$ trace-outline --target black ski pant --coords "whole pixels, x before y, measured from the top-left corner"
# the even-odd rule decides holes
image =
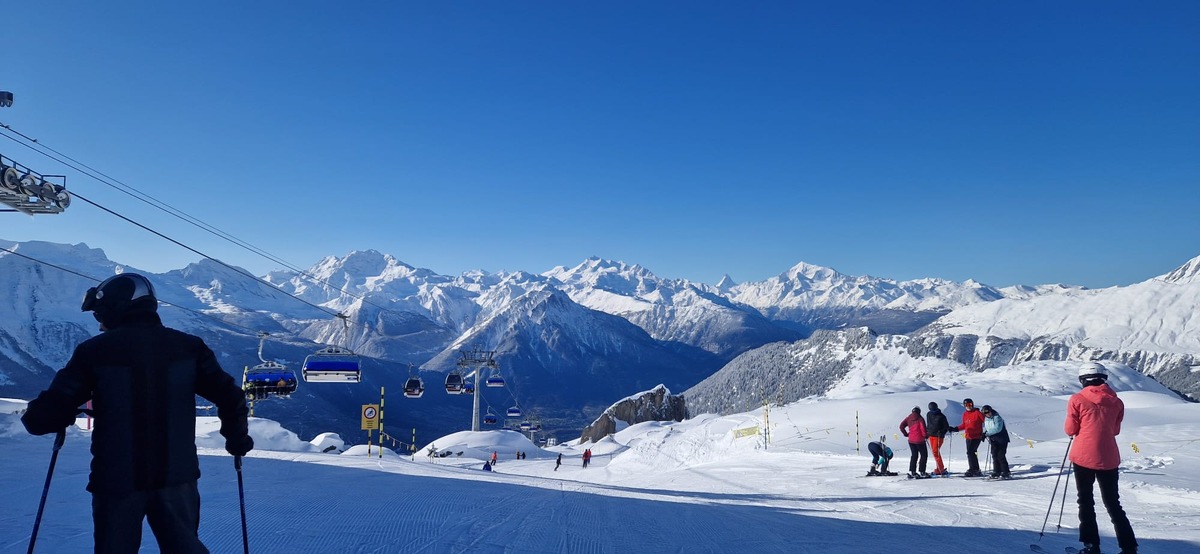
[[[982,441],[981,437],[980,439],[966,439],[966,452],[968,460],[968,472],[975,474],[981,474],[977,451]]]
[[[200,501],[196,481],[159,489],[122,493],[93,493],[92,505],[93,511],[95,550],[96,554],[137,554],[141,545],[143,520],[147,520],[158,544],[159,550],[164,553],[207,554],[209,550],[199,541]]]
[[[990,449],[993,465],[991,476],[1010,476],[1010,468],[1006,458],[1006,454],[1008,442],[991,442]]]
[[[1073,464],[1077,485],[1080,527],[1079,528],[1079,541],[1088,544],[1099,544],[1100,540],[1095,510],[1095,503],[1092,485],[1098,481],[1103,503],[1113,524],[1119,545],[1123,551],[1133,551],[1138,547],[1130,522],[1120,503],[1118,489],[1118,469],[1096,470]]]
[[[909,473],[916,473],[919,465],[919,473],[925,474],[927,467],[928,449],[926,443],[923,441],[919,443],[908,443],[911,451],[909,469]]]

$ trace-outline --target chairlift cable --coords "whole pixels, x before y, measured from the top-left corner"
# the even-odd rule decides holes
[[[105,185],[120,191],[147,204],[236,245],[270,261],[280,264],[312,282],[326,286],[386,312],[400,314],[384,306],[369,301],[365,294],[359,295],[315,276],[231,234],[204,222],[149,195],[46,145],[0,121],[0,127],[12,132],[33,143],[38,144],[37,148],[24,143],[1,130],[0,135],[24,147],[82,173]],[[185,245],[85,198],[79,196],[75,191],[71,191],[72,195],[182,247],[205,258],[218,263],[261,284],[266,283],[258,277],[235,268]],[[327,309],[310,303],[297,296],[288,294],[292,297],[331,314]],[[395,337],[399,340],[413,346],[421,346],[401,337]],[[43,148],[55,153],[62,158],[47,153],[39,148]],[[272,285],[273,290],[284,292]]]

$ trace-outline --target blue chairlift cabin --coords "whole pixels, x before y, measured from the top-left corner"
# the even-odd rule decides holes
[[[473,381],[464,381],[463,387],[462,394],[469,395],[473,395],[475,391],[475,385]]]
[[[519,407],[514,406],[507,409],[506,416],[510,418],[518,418],[522,417],[522,413]]]
[[[493,425],[497,424],[498,420],[497,416],[493,414],[490,411],[484,416],[483,420],[484,424]]]
[[[359,383],[361,379],[360,362],[359,357],[350,350],[334,346],[330,346],[320,350],[306,357],[303,364],[302,371],[305,382]]]
[[[461,374],[456,371],[453,371],[447,375],[445,382],[445,389],[448,394],[463,394],[464,382]]]
[[[423,395],[425,388],[422,380],[418,377],[410,377],[406,382],[403,391],[404,396],[408,398],[419,398]]]
[[[519,429],[522,431],[529,431],[533,428],[532,427],[531,423],[528,421],[522,421],[519,425]]]
[[[262,400],[273,396],[286,397],[296,391],[298,383],[295,372],[283,365],[273,361],[265,361],[255,366],[246,368],[243,377],[243,388],[248,400]]]
[[[497,375],[492,375],[486,378],[486,387],[505,387],[505,380],[501,376]]]

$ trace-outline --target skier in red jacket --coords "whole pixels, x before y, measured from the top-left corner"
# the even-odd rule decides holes
[[[951,429],[961,431],[966,441],[966,448],[968,460],[968,471],[964,473],[964,477],[982,476],[978,458],[977,451],[984,437],[983,428],[985,418],[979,410],[975,408],[972,398],[965,398],[962,403],[965,409],[961,424]]]
[[[1075,439],[1070,454],[1076,477],[1080,523],[1078,536],[1084,545],[1079,554],[1098,554],[1100,539],[1096,517],[1093,485],[1098,482],[1102,500],[1114,526],[1121,554],[1137,554],[1137,543],[1131,525],[1120,503],[1118,489],[1120,455],[1115,437],[1120,433],[1124,410],[1123,403],[1106,383],[1108,375],[1105,367],[1097,363],[1087,363],[1079,371],[1079,380],[1083,389],[1068,400],[1064,432]]]

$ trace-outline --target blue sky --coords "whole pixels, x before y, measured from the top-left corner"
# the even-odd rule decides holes
[[[15,105],[0,109],[0,122],[302,268],[326,256],[373,248],[446,275],[473,269],[542,271],[595,256],[641,264],[661,276],[714,283],[726,272],[738,281],[762,280],[803,261],[851,274],[906,279],[930,276],[1003,285],[1059,282],[1097,287],[1129,284],[1166,272],[1200,253],[1200,3],[758,2],[749,7],[727,2],[356,2],[94,2],[70,1],[7,6],[1,89],[15,92]],[[198,256],[79,201],[59,216],[0,215],[0,239],[89,243],[117,261],[157,272],[182,267]],[[44,173],[67,173],[69,189],[215,257],[261,274],[279,267],[0,136],[0,153]]]

